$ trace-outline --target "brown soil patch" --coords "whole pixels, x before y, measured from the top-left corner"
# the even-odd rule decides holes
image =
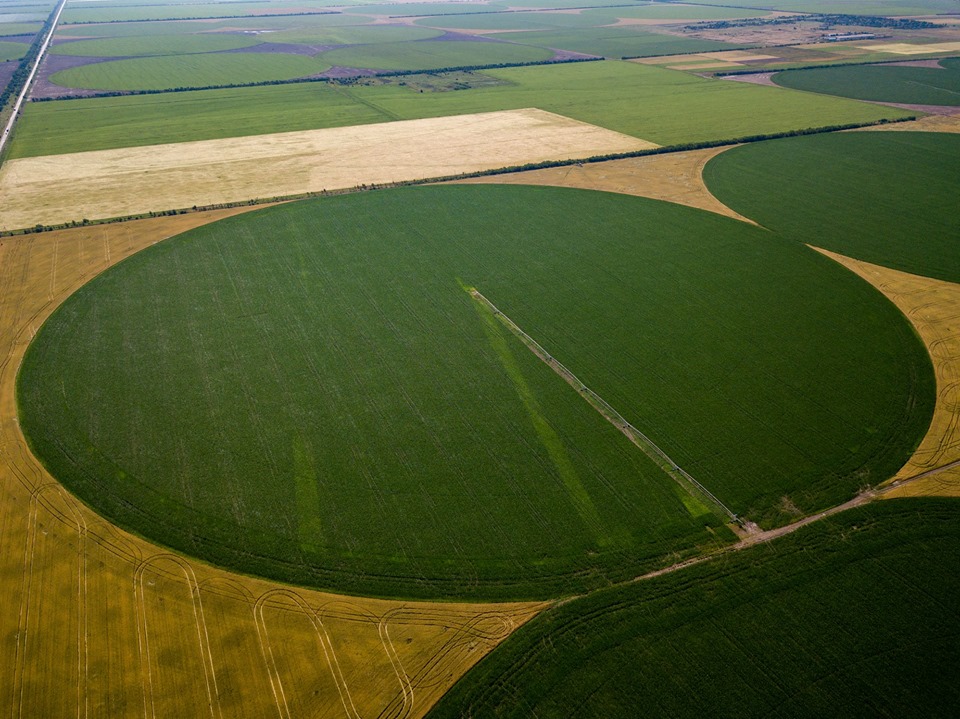
[[[722,147],[685,152],[669,153],[632,158],[481,177],[458,181],[465,183],[540,185],[598,190],[658,199],[706,210],[747,222],[752,222],[721,203],[708,190],[702,179],[702,170],[708,161],[730,147]]]
[[[772,80],[772,76],[775,72],[761,72],[748,74],[723,76],[722,79],[759,85],[772,86],[776,87],[776,85]]]
[[[0,209],[0,229],[12,229],[77,220],[103,218],[238,201],[445,176],[533,162],[579,158],[657,147],[653,143],[540,110],[517,110],[213,140],[9,160],[0,168],[0,195],[6,198]]]
[[[937,399],[933,418],[929,429],[916,452],[902,469],[884,485],[891,489],[884,493],[884,497],[921,496],[960,496],[960,285],[910,274],[874,265],[816,248],[859,275],[883,292],[911,321],[926,345],[934,364],[937,386]]]
[[[0,586],[0,652],[5,658],[0,676],[0,695],[10,716],[212,717],[389,716],[420,717],[470,667],[516,628],[546,606],[541,604],[468,605],[359,599],[304,590],[237,575],[182,557],[115,528],[66,492],[32,456],[20,431],[15,411],[14,380],[25,349],[39,325],[64,298],[98,273],[136,251],[188,228],[246,210],[226,210],[0,239],[0,264],[5,270],[0,289]]]

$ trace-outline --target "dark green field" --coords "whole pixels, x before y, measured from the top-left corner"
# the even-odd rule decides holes
[[[42,329],[27,356],[19,379],[20,420],[32,446],[58,479],[106,516],[161,543],[244,571],[352,592],[396,595],[502,597],[556,596],[618,580],[728,534],[565,383],[472,301],[459,283],[474,286],[734,510],[767,524],[787,521],[791,505],[805,512],[837,503],[899,469],[926,429],[934,399],[930,360],[903,317],[871,287],[813,251],[737,221],[684,207],[618,195],[546,188],[446,186],[352,195],[279,207],[212,225],[145,251],[93,281],[66,302]]]
[[[774,82],[784,87],[864,100],[912,104],[960,106],[960,58],[941,60],[942,69],[904,66],[855,66],[786,71],[773,76]]]
[[[960,185],[960,135],[899,132],[866,132],[824,135],[772,141],[735,148],[718,156],[705,167],[704,178],[712,192],[724,203],[783,236],[863,260],[917,274],[956,282],[960,281],[960,215],[957,211],[957,189]]]
[[[429,715],[430,719],[454,717],[512,717],[624,719],[644,715],[664,717],[953,717],[960,705],[960,655],[956,650],[960,629],[956,600],[960,587],[960,504],[953,500],[895,500],[848,512],[779,540],[670,575],[595,594],[547,612],[526,626],[458,683]]]

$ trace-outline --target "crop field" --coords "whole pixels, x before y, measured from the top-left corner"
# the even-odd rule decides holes
[[[541,61],[549,59],[555,54],[550,50],[505,42],[466,42],[423,41],[419,42],[387,43],[338,49],[324,53],[320,58],[332,65],[390,70],[418,70],[502,63],[517,63]]]
[[[773,81],[783,87],[867,100],[913,104],[960,106],[960,57],[940,61],[941,68],[890,66],[858,66],[823,68],[789,71],[773,75]]]
[[[827,255],[852,270],[878,288],[906,315],[922,338],[930,353],[937,381],[937,399],[930,428],[917,450],[910,459],[886,484],[900,486],[884,495],[890,497],[913,496],[960,496],[960,373],[960,331],[955,320],[960,312],[960,285],[902,272],[823,251]]]
[[[279,16],[209,19],[177,21],[131,22],[112,22],[97,24],[59,24],[57,32],[57,38],[92,37],[117,37],[228,32],[246,32],[269,31],[269,35],[284,30],[318,30],[344,25],[361,25],[374,21],[371,17],[342,14],[324,14],[317,15]]]
[[[66,87],[106,90],[154,90],[287,79],[317,74],[331,67],[319,60],[301,55],[276,53],[204,53],[199,54],[136,58],[91,64],[64,70],[51,76],[51,82]]]
[[[531,353],[484,321],[457,279],[477,288],[729,506],[757,520],[779,521],[783,496],[805,512],[850,496],[867,476],[890,476],[909,456],[929,422],[933,393],[929,361],[902,316],[859,280],[805,247],[761,239],[761,230],[708,213],[636,198],[545,188],[446,186],[331,198],[257,213],[139,255],[74,295],[36,338],[20,376],[21,422],[34,448],[62,481],[111,518],[165,544],[247,571],[353,591],[410,595],[543,596],[635,572],[644,560],[706,541],[715,518],[677,495],[678,488]],[[133,353],[140,366],[165,367],[150,379],[124,361]],[[820,336],[835,352],[826,359],[806,339]],[[256,238],[281,238],[266,256]],[[654,264],[677,270],[652,276],[640,269]],[[96,430],[83,429],[74,418],[96,416]],[[388,226],[346,220],[391,216]],[[190,328],[172,336],[155,321]],[[283,307],[285,332],[268,319]],[[141,299],[149,284],[152,307],[145,316]],[[753,300],[744,306],[744,277]],[[688,287],[710,290],[691,299]]]
[[[100,98],[28,104],[11,148],[10,157],[23,157],[351,125],[535,107],[663,145],[741,137],[747,135],[908,116],[906,111],[777,88],[708,80],[683,73],[626,62],[607,61],[504,69],[486,72],[506,84],[458,92],[419,94],[398,86],[333,86],[319,83],[179,93],[173,95]]]
[[[279,13],[324,12],[319,4],[314,8],[303,8],[309,4],[299,1],[286,6],[282,3],[239,2],[163,4],[146,3],[141,5],[131,4],[104,6],[96,6],[91,3],[89,7],[76,3],[66,9],[63,14],[63,23],[89,23],[156,20],[191,18],[215,18],[248,15],[255,15],[266,12]]]
[[[398,43],[402,43],[428,39],[442,35],[441,31],[419,27],[395,25],[361,25],[354,26],[326,26],[322,25],[284,29],[260,35],[261,38],[278,43],[303,43],[317,46]]]
[[[220,51],[252,46],[261,42],[255,38],[241,35],[209,34],[169,35],[155,35],[84,40],[57,45],[51,49],[51,54],[97,57],[123,57],[190,54]]]
[[[0,168],[0,192],[12,198],[0,211],[0,228],[13,229],[44,223],[106,218],[166,210],[357,187],[363,185],[415,180],[528,163],[655,148],[654,144],[537,110],[512,111],[280,134],[14,160]]]
[[[25,53],[29,46],[24,43],[0,41],[0,62],[12,61],[20,59]]]
[[[651,20],[680,20],[684,21],[733,19],[769,16],[769,11],[727,6],[719,7],[711,7],[700,4],[688,5],[673,3],[651,3],[634,7],[618,6],[586,10],[581,14],[590,17],[606,17],[620,19]]]
[[[466,15],[427,17],[415,21],[416,25],[451,29],[470,30],[520,30],[568,28],[573,27],[582,28],[606,25],[615,22],[614,18],[607,16],[591,16],[584,13],[575,14],[569,13],[549,13],[536,11],[526,12],[514,12],[486,13]]]
[[[684,38],[654,33],[638,29],[612,27],[604,28],[551,31],[517,32],[506,34],[494,34],[490,36],[514,42],[611,58],[633,57],[700,52],[727,49],[737,47],[721,42]]]
[[[458,684],[429,715],[433,719],[475,716],[522,717],[636,717],[637,706],[667,717],[702,717],[705,706],[716,717],[800,716],[941,716],[960,703],[960,688],[950,680],[960,669],[954,640],[960,627],[952,600],[960,589],[960,504],[953,500],[897,501],[856,509],[765,546],[752,548],[681,572],[628,585],[567,604],[532,621]]]
[[[12,23],[0,22],[0,37],[27,35],[31,35],[37,32],[41,27],[39,23]]]
[[[27,450],[15,416],[14,380],[23,352],[37,326],[60,301],[96,274],[139,249],[195,226],[242,211],[230,210],[55,232],[35,237],[2,240],[0,263],[7,273],[0,287],[0,344],[0,524],[3,528],[0,577],[5,599],[0,605],[0,695],[14,716],[106,716],[115,717],[223,715],[237,717],[336,715],[347,705],[366,716],[393,709],[418,718],[454,680],[515,628],[543,608],[543,604],[483,605],[402,603],[344,597],[279,586],[232,574],[172,554],[115,528],[61,489]]]
[[[0,0],[0,85],[33,76],[22,109],[12,95],[0,115],[16,120],[0,153],[0,593],[0,706],[11,718],[584,717],[958,716],[957,592],[960,539],[960,230],[960,91],[956,0],[767,0],[757,3],[582,0],[69,0],[37,65],[18,61],[55,9],[55,0]]]
[[[717,157],[706,166],[704,176],[710,190],[725,204],[785,237],[879,265],[952,282],[960,282],[960,254],[955,243],[960,233],[960,216],[956,213],[955,190],[960,184],[960,137],[953,134],[897,132],[858,132],[776,140],[736,148]],[[866,213],[862,209],[866,197],[876,198]]]

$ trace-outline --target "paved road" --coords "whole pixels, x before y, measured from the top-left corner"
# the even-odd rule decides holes
[[[51,42],[62,12],[68,0],[60,0],[54,12],[53,21],[50,26],[32,66],[28,77],[22,89],[13,106],[13,111],[0,137],[0,157],[8,140],[11,136],[12,130],[22,108],[39,67]]]

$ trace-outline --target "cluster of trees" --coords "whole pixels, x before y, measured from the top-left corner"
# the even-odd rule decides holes
[[[758,18],[751,18],[739,20],[727,20],[696,23],[685,28],[691,30],[720,29],[755,26],[787,25],[802,22],[817,22],[822,24],[826,30],[834,26],[852,26],[897,29],[897,30],[918,29],[928,29],[941,27],[934,23],[920,20],[860,15],[838,14],[811,14],[805,15],[774,18],[770,19]]]

